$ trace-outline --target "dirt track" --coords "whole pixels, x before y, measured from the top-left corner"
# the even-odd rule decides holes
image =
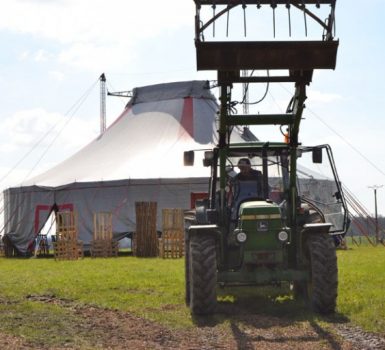
[[[232,316],[219,323],[213,319],[210,324],[206,319],[196,320],[197,327],[190,329],[172,329],[124,312],[76,305],[70,302],[52,298],[36,297],[31,296],[32,301],[59,304],[68,309],[81,320],[76,328],[80,334],[71,334],[71,339],[57,347],[51,347],[44,343],[27,343],[23,339],[0,333],[0,349],[92,349],[220,349],[331,349],[335,350],[362,349],[385,349],[385,342],[382,338],[368,334],[355,327],[344,324],[339,324],[322,327],[317,323],[312,321],[294,321],[289,318],[250,314],[246,312],[237,310],[225,310]],[[89,334],[84,340],[80,337]]]

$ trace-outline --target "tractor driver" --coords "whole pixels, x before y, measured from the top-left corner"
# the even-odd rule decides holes
[[[261,172],[252,168],[249,158],[241,158],[238,162],[239,173],[230,181],[228,189],[228,205],[230,206],[234,205],[234,202],[239,202],[249,198],[258,197],[262,197],[262,191],[263,181]]]
[[[240,171],[236,176],[235,179],[238,181],[255,181],[257,182],[259,186],[257,187],[261,188],[262,184],[262,173],[259,171],[252,168],[251,169],[251,164],[249,159],[247,158],[240,158],[238,162],[238,167]]]

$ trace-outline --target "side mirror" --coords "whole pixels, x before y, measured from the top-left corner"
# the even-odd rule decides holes
[[[213,164],[214,156],[214,152],[210,151],[206,151],[204,154],[203,164],[205,167],[209,167],[210,166]]]
[[[338,191],[332,196],[335,197],[337,201],[341,200],[342,198],[342,196],[340,192]]]
[[[194,151],[185,151],[184,154],[184,166],[193,166],[194,164]]]
[[[320,164],[322,163],[322,148],[314,148],[312,152],[312,159],[313,163]]]

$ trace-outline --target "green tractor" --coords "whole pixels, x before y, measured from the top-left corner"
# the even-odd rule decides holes
[[[336,172],[330,147],[326,145],[314,147],[298,147],[294,160],[290,156],[290,145],[283,143],[270,143],[254,142],[228,145],[224,151],[219,148],[204,152],[204,164],[211,168],[211,173],[208,200],[197,201],[195,211],[187,220],[189,226],[186,232],[186,301],[194,314],[209,314],[214,312],[216,307],[216,288],[229,286],[274,285],[286,281],[293,285],[295,294],[309,299],[314,310],[325,314],[335,312],[338,280],[337,276],[336,239],[346,231],[347,220],[346,207],[341,186]],[[298,156],[312,158],[318,165],[324,152],[328,157],[322,162],[329,164],[334,178],[314,179],[307,168],[291,175]],[[232,174],[234,166],[245,159],[250,159],[250,166],[260,170],[254,178],[242,180]],[[186,165],[192,165],[193,152],[185,152],[185,161]],[[224,196],[221,196],[221,183],[224,179]],[[225,177],[219,176],[224,166]],[[221,152],[225,162],[221,165]],[[307,172],[307,176],[300,175]]]
[[[338,278],[336,251],[336,241],[347,230],[347,217],[345,201],[330,147],[326,145],[313,147],[304,147],[297,140],[306,97],[306,86],[310,84],[314,69],[335,69],[338,41],[332,40],[335,1],[215,1],[215,6],[222,5],[223,9],[205,23],[200,18],[202,8],[209,5],[213,8],[212,1],[196,0],[196,28],[197,65],[199,70],[217,70],[220,90],[219,141],[215,148],[204,152],[203,164],[210,169],[208,199],[197,201],[194,213],[187,218],[186,241],[186,302],[190,307],[193,314],[200,315],[215,313],[217,301],[216,286],[254,286],[287,282],[292,284],[295,294],[306,297],[315,311],[324,314],[334,313],[336,305]],[[322,41],[252,42],[204,42],[203,32],[219,18],[239,5],[254,5],[284,6],[291,5],[323,25],[324,33]],[[295,92],[286,112],[281,114],[235,114],[231,97],[233,85],[239,83],[294,83]],[[234,126],[276,125],[287,128],[286,142],[262,142],[230,143],[231,133]],[[327,21],[323,22],[307,8],[307,3],[317,8],[322,4],[330,5],[331,11]],[[329,175],[316,181],[307,167],[312,164],[321,165],[329,164]],[[241,70],[280,70],[279,74],[260,76],[241,76]],[[184,155],[185,166],[194,166],[195,151],[186,151]],[[249,175],[235,174],[234,168],[246,168]],[[306,158],[306,168],[297,165]],[[281,74],[281,70],[287,70],[288,74]]]

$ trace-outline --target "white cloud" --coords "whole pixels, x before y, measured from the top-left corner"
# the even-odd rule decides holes
[[[58,55],[57,59],[60,64],[65,64],[76,67],[81,69],[90,70],[94,72],[109,71],[113,71],[116,69],[122,69],[119,67],[124,67],[128,65],[131,60],[135,57],[135,53],[127,47],[117,44],[113,46],[107,45],[99,45],[92,43],[77,43],[62,50]]]
[[[4,155],[3,158],[7,159],[6,165],[2,165],[3,171],[0,176],[8,175],[0,184],[3,188],[8,185],[15,185],[34,175],[38,174],[50,168],[75,153],[82,147],[93,140],[98,134],[99,121],[91,122],[76,118],[72,118],[53,112],[49,112],[40,108],[35,109],[19,111],[4,121],[4,127],[0,134],[3,141],[0,148],[0,152]],[[17,164],[17,169],[12,168]]]
[[[65,78],[65,74],[59,71],[51,71],[50,70],[49,75],[52,79],[60,82],[64,80]]]
[[[16,150],[17,149],[15,144],[11,143],[5,143],[0,145],[0,153],[8,154]]]
[[[56,121],[61,117],[55,113],[48,113],[42,109],[34,109],[32,110],[25,110],[16,112],[12,117],[6,119],[3,124],[5,130],[7,130],[9,142],[16,146],[23,146],[28,145],[35,139],[37,135],[41,135],[45,131],[49,129],[53,124]]]
[[[18,61],[23,62],[31,59],[32,60],[39,63],[44,63],[53,58],[54,58],[54,54],[49,52],[45,49],[40,49],[32,53],[30,50],[27,50],[23,51],[18,55],[17,59]]]
[[[52,54],[48,53],[47,51],[43,49],[39,49],[34,55],[34,60],[37,62],[44,62],[48,61]]]
[[[30,57],[30,53],[27,49],[26,51],[21,52],[18,57],[17,59],[20,61],[25,61]]]
[[[21,182],[26,176],[29,170],[24,168],[18,168],[14,169],[10,167],[0,167],[0,177],[2,180],[0,183],[0,193],[2,193],[4,189],[20,184]],[[0,208],[2,208],[3,204],[2,200],[0,195]],[[0,216],[0,221],[3,216],[1,214]],[[1,221],[0,223],[0,229],[2,228]],[[7,177],[6,174],[10,174]]]
[[[20,148],[21,146],[26,148],[37,147],[44,149],[54,144],[62,149],[73,152],[97,136],[97,130],[98,124],[96,120],[93,126],[88,122],[78,118],[73,118],[69,120],[70,117],[53,112],[49,112],[40,108],[35,109],[19,111],[4,121],[3,126],[6,131],[2,137],[4,142],[0,151],[5,152]]]
[[[3,5],[0,14],[0,30],[5,29],[18,33],[32,35],[36,37],[55,41],[57,49],[59,62],[99,72],[102,66],[128,65],[135,49],[135,45],[145,39],[157,36],[166,31],[184,26],[193,24],[194,5],[192,1],[170,0],[163,1],[151,0],[137,2],[122,0],[114,0],[108,1],[100,0],[32,1],[14,0]],[[47,60],[53,53],[41,50],[34,56],[37,61]]]

